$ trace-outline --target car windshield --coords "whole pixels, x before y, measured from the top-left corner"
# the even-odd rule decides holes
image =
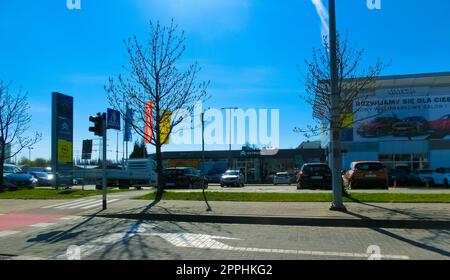
[[[34,172],[34,174],[35,176],[40,178],[44,178],[48,177],[49,174],[48,174],[44,172]]]
[[[330,170],[328,166],[326,165],[309,165],[304,168],[304,172],[329,172]]]
[[[409,117],[411,118],[406,118],[405,121],[409,121],[416,122],[423,121],[424,119],[420,117]]]
[[[378,171],[384,168],[384,166],[380,163],[359,163],[361,164],[357,164],[355,167],[356,170],[365,171]]]
[[[23,173],[22,169],[16,166],[4,166],[4,173],[11,174],[16,174]]]
[[[188,173],[187,169],[166,169],[163,171],[164,175],[177,175],[184,174]]]
[[[239,174],[239,172],[235,171],[228,171],[223,174],[225,175],[238,176]]]

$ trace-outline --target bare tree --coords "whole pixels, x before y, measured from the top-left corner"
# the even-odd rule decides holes
[[[357,44],[350,44],[347,32],[344,38],[338,33],[337,55],[338,69],[338,88],[342,100],[340,110],[340,115],[352,114],[354,117],[358,110],[353,107],[354,102],[368,97],[364,93],[375,86],[376,80],[380,73],[387,65],[378,58],[374,65],[370,65],[364,68],[363,61],[365,49],[358,49]],[[307,138],[318,135],[325,130],[327,132],[330,128],[324,128],[324,124],[331,123],[331,93],[330,52],[329,40],[327,36],[323,36],[323,48],[313,48],[311,60],[305,60],[306,71],[304,72],[298,67],[302,77],[300,80],[305,83],[305,94],[301,97],[313,110],[313,117],[316,124],[307,126],[307,128],[296,128],[295,131],[304,134]],[[343,128],[361,121],[352,117],[350,124],[347,119],[342,117],[336,127]]]
[[[27,101],[27,93],[24,93],[21,88],[16,95],[11,94],[9,90],[11,83],[5,83],[0,79],[0,152],[0,185],[3,185],[3,167],[5,162],[9,159],[14,157],[22,151],[23,149],[30,148],[41,140],[42,135],[36,132],[34,137],[25,136],[29,129],[31,117],[28,113],[29,109],[29,105]],[[12,149],[10,154],[6,155],[7,148]]]
[[[143,46],[135,36],[125,41],[126,49],[126,57],[129,62],[128,66],[123,66],[124,70],[128,72],[127,76],[119,75],[117,79],[109,78],[109,85],[105,87],[110,104],[121,113],[122,117],[131,124],[134,131],[155,147],[156,153],[157,172],[160,176],[163,170],[161,148],[167,141],[170,135],[183,120],[187,117],[186,113],[192,114],[196,102],[203,101],[207,98],[206,90],[209,82],[195,83],[200,69],[197,63],[178,68],[178,64],[186,49],[185,44],[186,40],[184,32],[179,32],[173,20],[169,26],[161,26],[159,22],[155,24],[150,23],[150,31],[148,40]],[[163,189],[161,176],[158,177],[158,194],[162,195]],[[131,109],[134,115],[133,120],[127,119],[127,109]],[[146,132],[146,127],[150,127],[151,135]],[[146,109],[151,102],[152,110]]]

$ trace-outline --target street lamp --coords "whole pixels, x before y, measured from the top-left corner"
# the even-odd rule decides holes
[[[29,161],[31,164],[31,150],[35,149],[31,147],[28,147],[29,151]]]
[[[338,86],[338,75],[337,52],[337,41],[336,18],[335,0],[329,0],[329,24],[330,56],[331,89],[331,121],[330,125],[331,129],[330,150],[331,154],[331,168],[333,173],[332,179],[333,197],[333,201],[330,207],[330,210],[335,211],[346,211],[346,208],[343,203],[343,196],[341,180],[341,171],[342,161],[341,156],[340,129],[338,125],[339,124],[340,116],[341,98]]]
[[[221,108],[221,110],[229,110],[229,152],[230,150],[229,161],[230,169],[232,169],[232,161],[231,157],[232,145],[232,115],[232,110],[236,110],[239,108],[235,107],[223,107],[225,108]]]

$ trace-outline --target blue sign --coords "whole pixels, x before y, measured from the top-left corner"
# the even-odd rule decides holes
[[[125,124],[124,139],[125,142],[130,142],[132,141],[132,137],[131,124],[133,121],[133,110],[128,108],[126,112]]]
[[[120,119],[120,112],[116,110],[110,109],[108,109],[107,112],[107,129],[121,130]]]

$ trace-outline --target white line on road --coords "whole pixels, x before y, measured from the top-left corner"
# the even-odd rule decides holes
[[[0,231],[0,237],[4,237],[19,233],[21,232],[17,231]]]
[[[75,200],[67,201],[63,203],[42,207],[44,209],[53,208],[65,205],[81,202],[85,201],[85,199],[77,199],[79,200]]]
[[[57,223],[40,223],[36,224],[30,226],[32,227],[41,228],[44,228],[49,227],[54,225]]]
[[[101,206],[102,204],[102,202],[99,202],[95,204],[89,206],[81,207],[81,209],[89,209]],[[115,199],[108,201],[108,204],[110,204],[119,200],[120,199]]]
[[[53,208],[60,209],[64,209],[75,208],[81,205],[89,204],[90,203],[94,203],[98,201],[97,199],[92,199],[88,200],[85,200],[71,203],[55,207]]]
[[[366,253],[329,252],[323,251],[288,250],[282,249],[269,249],[245,247],[235,247],[227,245],[213,239],[223,239],[232,240],[235,238],[230,238],[217,236],[213,236],[201,234],[181,233],[141,233],[138,235],[154,236],[158,236],[164,239],[173,245],[177,247],[218,250],[235,251],[255,252],[268,253],[285,254],[300,255],[321,256],[343,257],[360,258],[368,259],[371,255]],[[409,256],[399,255],[378,255],[382,259],[390,259],[409,260]]]

